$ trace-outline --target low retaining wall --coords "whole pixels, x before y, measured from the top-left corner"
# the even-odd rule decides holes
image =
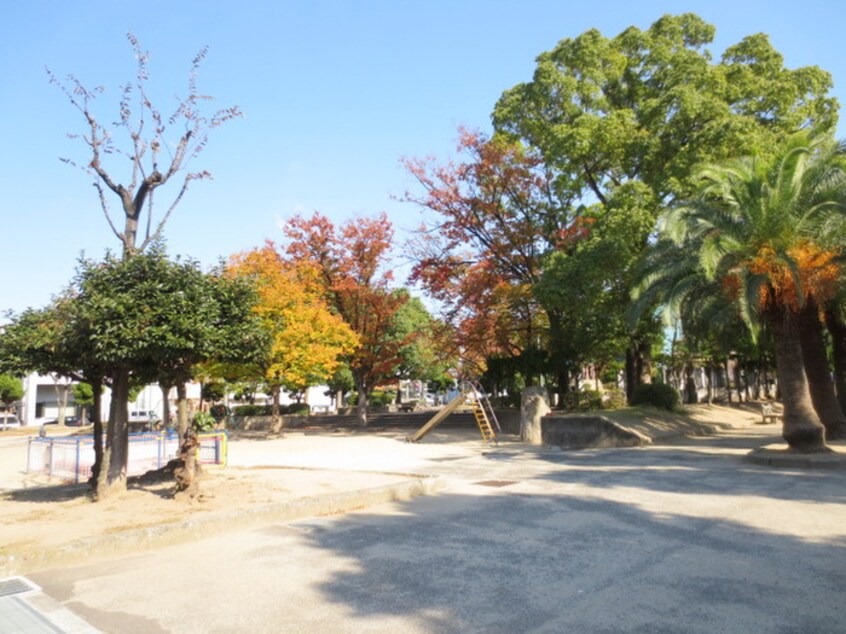
[[[626,428],[602,416],[571,416],[549,415],[542,418],[542,440],[544,444],[556,446],[563,448],[594,448],[643,446],[650,443],[649,438],[635,431]]]
[[[226,422],[227,429],[246,430],[253,430],[258,431],[271,429],[273,425],[273,420],[272,416],[237,416],[233,415],[228,418]],[[306,424],[308,420],[308,416],[281,416],[283,422],[281,428],[294,428],[302,426]]]

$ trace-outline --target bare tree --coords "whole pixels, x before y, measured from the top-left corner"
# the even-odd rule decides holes
[[[164,226],[193,180],[211,178],[208,170],[188,171],[189,163],[205,148],[210,130],[242,114],[237,106],[217,110],[208,117],[200,107],[213,99],[198,92],[197,79],[199,68],[207,53],[206,46],[193,59],[188,80],[188,95],[179,100],[173,112],[167,117],[149,100],[147,90],[149,53],[142,50],[137,38],[130,32],[127,37],[137,61],[136,79],[122,87],[118,120],[107,126],[95,117],[92,107],[94,100],[106,91],[102,86],[88,89],[73,75],[69,75],[66,82],[62,82],[47,68],[48,75],[85,119],[88,128],[81,134],[69,134],[70,138],[81,139],[87,147],[90,159],[85,164],[66,158],[61,160],[88,173],[98,194],[102,210],[112,231],[121,242],[125,257],[143,250],[160,236]],[[160,218],[154,220],[154,192],[173,179],[182,181],[179,190],[170,200]],[[109,192],[116,196],[125,216],[123,230],[119,230],[111,209]],[[116,174],[117,169],[125,169],[125,164],[105,165],[109,155],[126,158],[131,166],[123,181]],[[117,145],[115,132],[128,134],[126,146]],[[138,246],[139,230],[145,210],[143,238]]]

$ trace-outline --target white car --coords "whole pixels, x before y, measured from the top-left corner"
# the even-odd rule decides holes
[[[21,426],[20,422],[16,415],[12,414],[0,414],[0,430],[4,430],[8,428],[17,428]]]

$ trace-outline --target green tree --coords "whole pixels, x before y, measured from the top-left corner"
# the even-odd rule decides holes
[[[177,388],[178,429],[185,443],[191,442],[185,387],[200,363],[211,360],[243,360],[262,352],[267,346],[265,333],[251,311],[256,296],[250,286],[216,272],[205,274],[194,261],[170,261],[159,248],[124,260],[109,258],[103,263],[84,262],[77,276],[78,301],[89,325],[92,354],[111,370],[113,398],[126,405],[133,379],[144,381],[161,379]],[[128,428],[110,417],[102,465],[96,487],[99,497],[117,488],[125,487]],[[193,490],[193,451],[183,451],[186,464],[177,488]]]
[[[23,384],[19,378],[6,374],[0,374],[0,401],[8,408],[15,402],[21,399],[24,395]]]
[[[764,34],[750,36],[725,51],[719,62],[714,62],[708,47],[714,38],[714,27],[692,14],[662,17],[645,31],[632,26],[611,39],[592,29],[575,38],[562,40],[555,48],[539,56],[533,79],[504,92],[492,115],[497,133],[520,141],[539,153],[551,175],[550,189],[559,200],[570,200],[578,215],[590,220],[592,235],[612,241],[613,249],[603,288],[614,289],[619,300],[615,308],[621,316],[634,281],[633,269],[648,243],[660,210],[689,195],[695,187],[693,168],[699,163],[724,159],[775,145],[784,135],[814,124],[820,130],[833,130],[837,119],[837,101],[828,95],[832,84],[830,75],[816,67],[785,69],[781,55],[773,48]],[[638,363],[648,368],[647,352],[655,331],[654,323],[630,327],[627,349],[627,391],[631,393]],[[562,257],[549,262],[552,267],[564,266]],[[554,302],[548,292],[545,301]],[[582,257],[578,251],[568,256]]]
[[[88,383],[84,382],[74,383],[71,389],[73,394],[76,405],[82,408],[82,419],[87,422],[88,419],[88,408],[94,404],[94,388]]]
[[[393,317],[392,335],[400,345],[399,352],[399,363],[397,367],[396,374],[398,380],[407,380],[414,379],[428,382],[440,379],[451,364],[452,358],[443,342],[445,335],[443,325],[433,318],[419,298],[413,297],[405,290],[397,291],[406,298]],[[401,390],[397,389],[397,403],[401,402]]]

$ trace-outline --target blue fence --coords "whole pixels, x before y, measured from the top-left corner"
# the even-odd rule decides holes
[[[95,457],[93,436],[71,436],[51,438],[30,437],[28,445],[27,473],[40,472],[49,476],[77,483],[88,479],[91,475]],[[160,468],[176,457],[179,449],[179,438],[175,433],[159,432],[129,434],[129,445],[127,471],[127,476],[140,475],[148,471]],[[202,464],[225,465],[227,461],[227,435],[225,431],[199,433],[198,461]]]

